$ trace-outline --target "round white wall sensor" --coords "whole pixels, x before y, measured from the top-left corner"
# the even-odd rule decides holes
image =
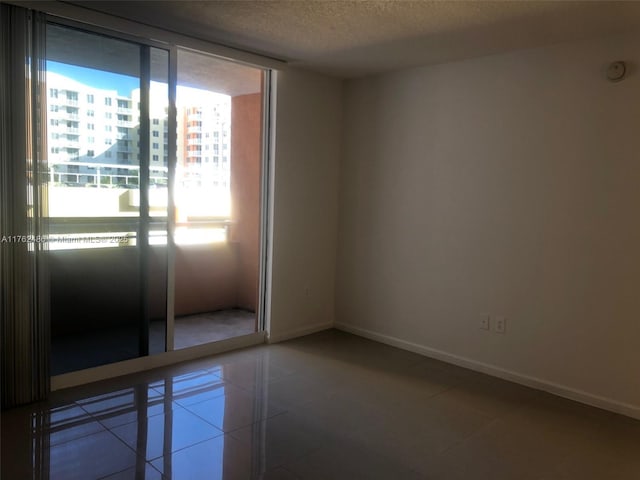
[[[621,61],[611,62],[606,71],[606,75],[609,80],[615,82],[622,80],[624,78],[626,71],[626,67],[625,62]]]

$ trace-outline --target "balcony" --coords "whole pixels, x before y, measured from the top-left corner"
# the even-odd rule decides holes
[[[134,165],[111,164],[70,161],[62,163],[50,164],[49,169],[49,181],[54,184],[61,183],[73,187],[87,187],[108,188],[114,186],[139,186],[139,166]],[[150,169],[150,183],[167,184],[167,167],[154,167]],[[78,149],[62,148],[65,150],[77,158]],[[71,167],[78,171],[70,172]],[[114,174],[113,169],[118,169]]]

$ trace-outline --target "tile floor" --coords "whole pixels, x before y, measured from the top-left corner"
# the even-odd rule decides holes
[[[2,412],[2,479],[215,479],[468,479],[607,480],[640,478],[640,422],[343,333],[331,330],[280,344],[250,348],[176,366],[55,393],[48,402]]]

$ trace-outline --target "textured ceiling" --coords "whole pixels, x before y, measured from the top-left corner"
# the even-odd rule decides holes
[[[383,1],[294,1],[265,0],[257,1],[72,1],[86,7],[195,37],[286,60],[295,65],[339,76],[353,77],[408,67],[449,61],[609,34],[640,28],[640,2],[588,1]]]

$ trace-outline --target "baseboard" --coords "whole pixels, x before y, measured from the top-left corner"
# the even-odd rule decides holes
[[[323,323],[315,324],[295,329],[280,333],[275,334],[270,334],[267,338],[267,343],[276,343],[288,340],[302,336],[333,328],[334,324],[331,322],[325,322]]]
[[[640,406],[625,403],[545,380],[509,370],[496,366],[428,347],[409,341],[342,323],[335,323],[334,328],[412,352],[493,376],[592,406],[604,409],[640,420]]]
[[[187,361],[194,360],[221,353],[264,343],[265,339],[265,332],[258,332],[215,342],[157,354],[109,364],[59,375],[51,376],[51,390],[53,391],[108,379]]]

